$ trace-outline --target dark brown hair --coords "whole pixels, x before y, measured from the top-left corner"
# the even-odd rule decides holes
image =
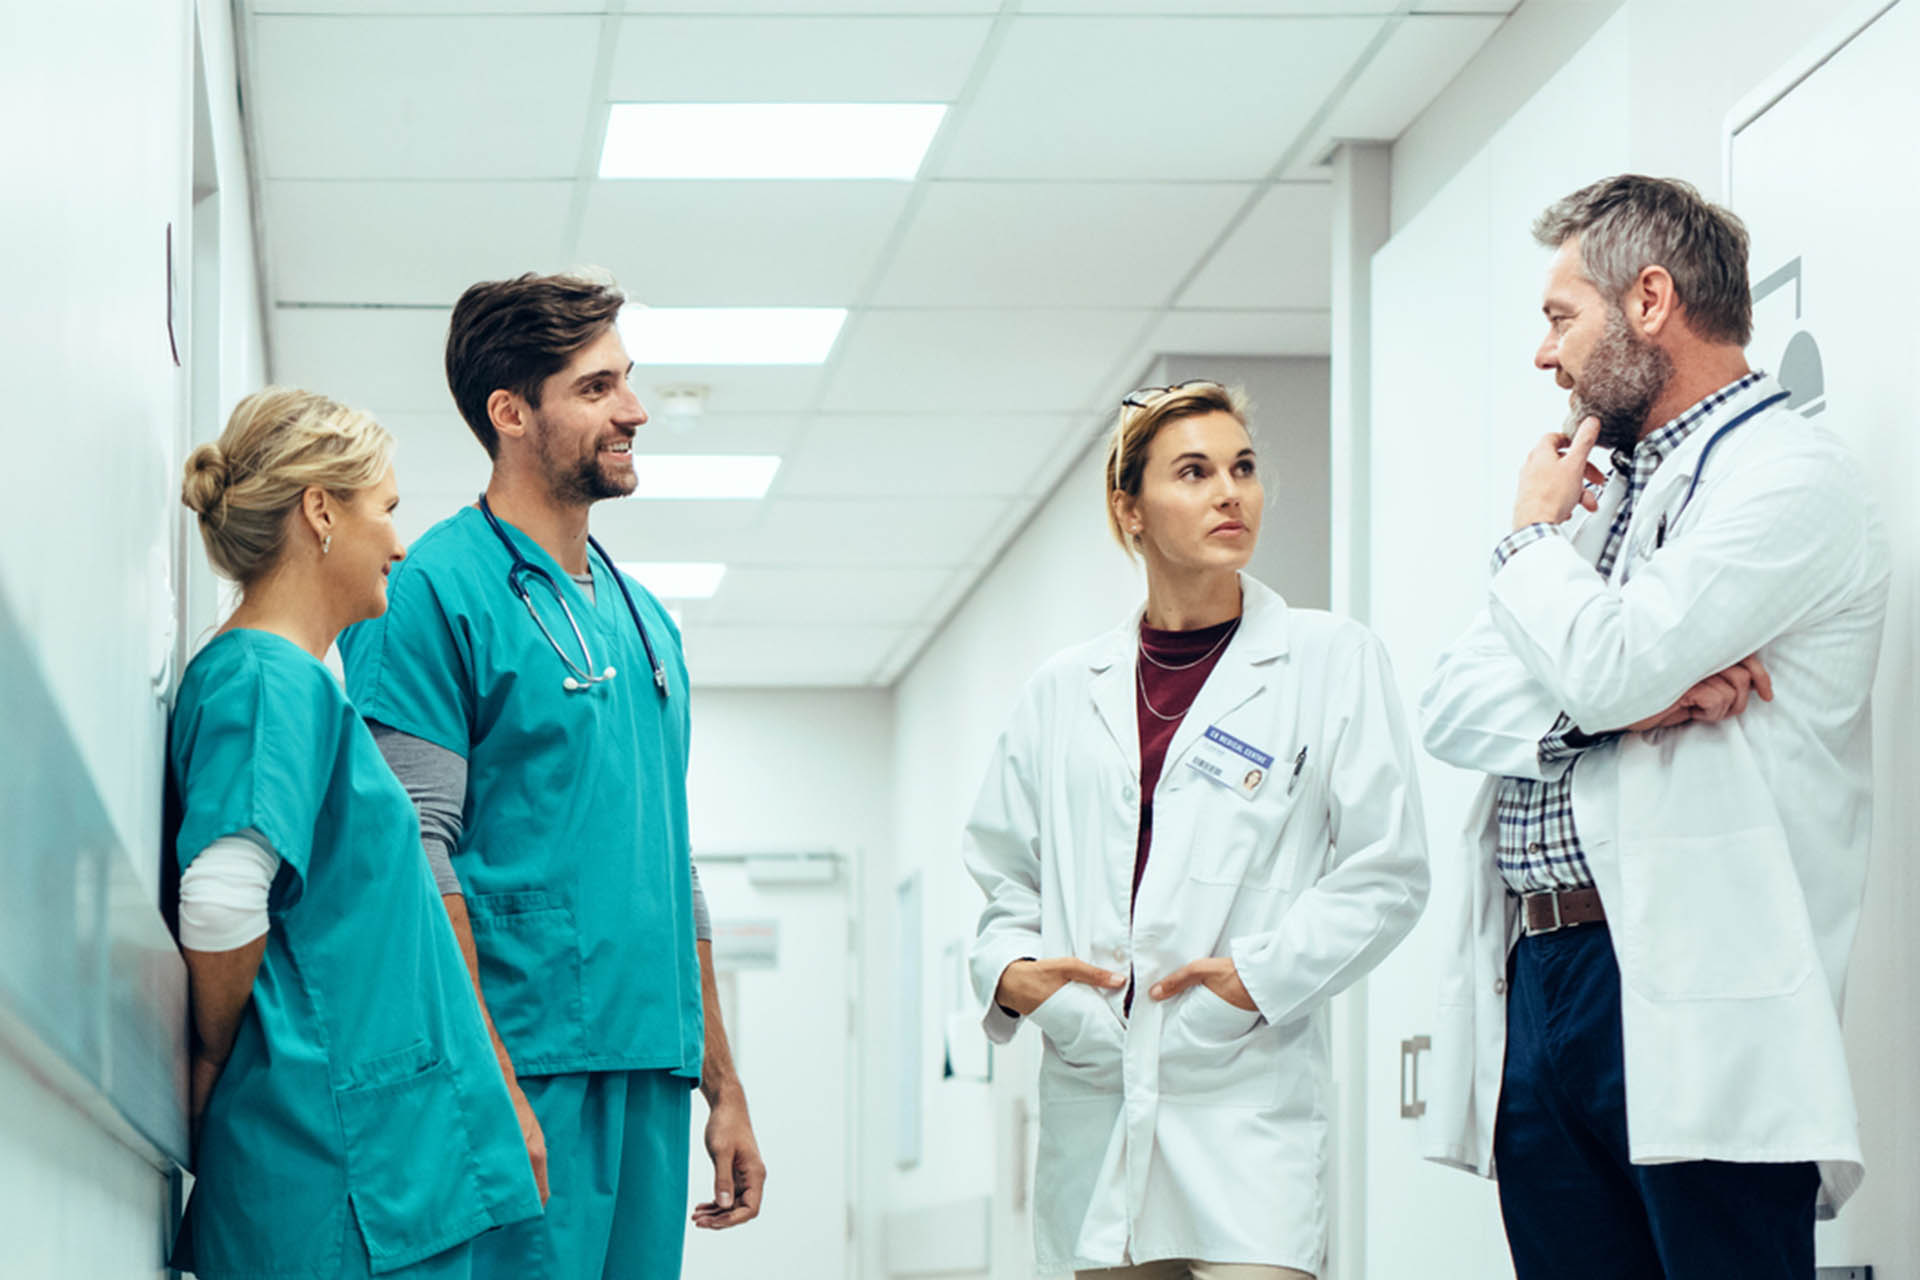
[[[497,454],[498,436],[489,416],[488,401],[494,391],[504,389],[518,394],[537,410],[543,381],[563,369],[574,354],[599,338],[614,323],[626,296],[611,280],[582,274],[544,275],[528,273],[511,280],[478,283],[468,288],[456,303],[450,320],[445,357],[447,380],[460,414],[491,457]]]

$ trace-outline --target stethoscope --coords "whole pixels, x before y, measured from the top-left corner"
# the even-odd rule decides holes
[[[1783,390],[1754,405],[1717,429],[1709,438],[1704,446],[1685,494],[1677,508],[1661,516],[1656,529],[1655,548],[1663,547],[1669,524],[1677,522],[1693,498],[1706,469],[1706,465],[1715,447],[1730,433],[1761,412],[1789,398],[1790,392]]]
[[[514,559],[508,573],[508,586],[524,605],[535,624],[569,672],[562,685],[570,693],[615,679],[617,672],[611,664],[597,674],[588,644],[558,585],[549,573],[526,559],[505,532],[483,493],[477,504],[492,531]],[[670,697],[667,675],[656,654],[627,583],[604,548],[589,534],[587,538],[591,551],[598,554],[621,592],[647,655],[657,691],[664,700]],[[562,611],[580,647],[582,663],[576,664],[540,617],[524,579],[531,574],[547,586]]]

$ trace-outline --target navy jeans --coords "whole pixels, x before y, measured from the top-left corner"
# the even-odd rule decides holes
[[[1607,926],[1598,923],[1520,940],[1510,960],[1507,1048],[1494,1148],[1502,1213],[1518,1280],[1811,1280],[1814,1268],[1813,1223],[1819,1177],[1813,1163],[1754,1164],[1708,1161],[1636,1166],[1629,1159],[1621,1031],[1619,974]]]

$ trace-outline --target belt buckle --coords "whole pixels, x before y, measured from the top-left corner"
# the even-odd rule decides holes
[[[1543,932],[1558,932],[1566,926],[1562,915],[1560,894],[1558,890],[1550,892],[1550,900],[1553,906],[1554,923],[1550,929]]]

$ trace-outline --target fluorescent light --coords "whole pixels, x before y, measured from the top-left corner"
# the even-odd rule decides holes
[[[714,596],[727,569],[724,563],[674,562],[621,562],[618,568],[640,582],[657,597],[672,600],[705,599]]]
[[[619,325],[631,358],[639,365],[819,365],[827,359],[847,314],[843,308],[652,308],[630,303],[621,310]]]
[[[612,105],[598,176],[605,178],[689,179],[913,179],[947,109],[941,104],[753,104],[617,103]]]
[[[631,497],[646,499],[758,499],[764,496],[782,461],[775,455],[636,455],[633,460],[638,483]]]

